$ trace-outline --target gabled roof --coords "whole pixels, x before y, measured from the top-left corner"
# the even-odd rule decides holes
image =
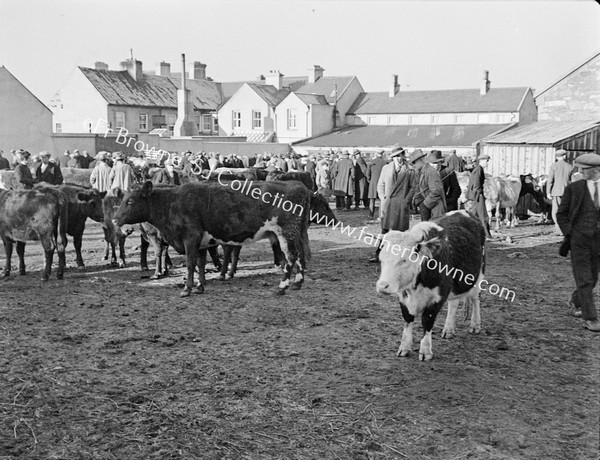
[[[224,99],[228,99],[239,90],[239,89],[244,83],[260,85],[266,85],[266,80],[261,80],[244,81],[232,82],[220,82]],[[298,90],[302,86],[308,81],[308,77],[285,77],[285,75],[282,79],[282,88],[288,88],[291,92]]]
[[[177,108],[177,91],[181,86],[181,80],[174,77],[170,77],[144,74],[142,81],[136,82],[127,71],[98,70],[89,68],[79,67],[81,71],[106,101],[112,105],[172,108]],[[186,80],[186,87],[190,90],[195,109],[216,110],[222,99],[221,91],[218,83],[207,80]]]
[[[321,147],[387,147],[397,143],[404,146],[423,148],[447,146],[452,147],[471,146],[476,142],[491,134],[507,128],[511,125],[499,125],[479,124],[477,125],[434,125],[368,126],[354,126],[296,143],[294,145]]]
[[[495,144],[499,143],[504,144],[552,144],[556,143],[600,125],[600,120],[570,120],[564,121],[544,120],[535,122],[508,130],[502,133],[491,136],[485,140],[486,143]]]
[[[313,105],[329,105],[324,95],[316,94],[308,94],[297,92],[293,93],[305,104],[308,106]]]
[[[289,89],[278,89],[271,85],[260,85],[251,83],[247,85],[257,93],[270,107],[276,107],[289,93]]]
[[[335,90],[337,86],[337,98],[339,98],[350,84],[352,80],[356,78],[355,76],[343,76],[339,77],[333,76],[325,76],[320,78],[315,82],[306,84],[297,90],[299,92],[309,94],[317,94],[325,96],[328,103],[332,103],[336,102]]]
[[[27,92],[45,108],[50,112],[52,113],[52,110],[42,102],[19,80],[3,65],[1,66],[0,67],[0,72],[4,72],[21,85]]]
[[[491,88],[485,95],[481,95],[479,89],[436,90],[426,91],[399,91],[394,97],[390,97],[388,92],[372,92],[362,93],[349,110],[348,114],[402,114],[435,113],[512,112],[518,111],[526,94],[530,89],[526,87],[517,87],[513,88]]]
[[[534,98],[537,98],[556,85],[586,65],[590,62],[599,57],[600,57],[600,52],[598,52],[574,68],[570,70],[545,89],[537,94]]]

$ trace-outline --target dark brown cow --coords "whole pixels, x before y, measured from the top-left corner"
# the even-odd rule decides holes
[[[290,285],[292,272],[295,266],[298,270],[291,289],[299,289],[303,283],[305,266],[310,257],[308,237],[308,218],[311,193],[301,184],[280,182],[249,183],[246,189],[236,188],[242,184],[230,183],[191,183],[171,189],[153,188],[151,182],[146,182],[142,188],[126,195],[115,216],[117,225],[149,222],[160,230],[162,236],[177,252],[186,254],[188,274],[182,296],[188,296],[192,290],[195,264],[198,265],[200,279],[196,292],[204,292],[205,278],[206,248],[218,244],[234,245],[238,246],[274,236],[277,238],[286,260],[283,279],[280,284],[278,293],[283,294]]]
[[[10,276],[13,242],[17,242],[17,253],[19,257],[19,272],[22,276],[26,274],[24,258],[25,245],[26,241],[39,240],[45,252],[45,266],[42,272],[42,280],[47,281],[51,272],[52,261],[55,248],[58,253],[58,263],[57,278],[62,280],[65,268],[65,247],[67,243],[66,232],[68,217],[68,209],[67,198],[59,189],[52,187],[39,186],[31,190],[0,190],[0,233],[5,247],[6,263],[3,274],[3,278]]]
[[[76,253],[76,262],[78,267],[85,267],[81,252],[82,242],[82,237],[85,227],[85,223],[88,217],[94,221],[102,223],[104,218],[103,207],[103,198],[107,193],[72,185],[62,185],[57,188],[63,192],[68,201],[68,219],[66,232],[73,237],[73,243]]]
[[[308,172],[302,171],[284,172],[278,171],[269,172],[266,178],[267,181],[297,181],[301,182],[310,190],[314,192],[316,190],[314,182],[311,175]]]
[[[114,189],[103,198],[103,211],[104,217],[103,224],[103,228],[106,244],[105,253],[103,259],[108,261],[110,256],[110,264],[114,266],[118,265],[121,269],[126,266],[125,257],[125,240],[135,229],[131,226],[126,226],[122,228],[114,224],[114,215],[124,196],[124,192],[119,189]],[[116,250],[117,246],[119,249],[119,262],[117,261]]]

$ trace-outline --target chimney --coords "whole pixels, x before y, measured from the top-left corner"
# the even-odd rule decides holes
[[[319,79],[323,77],[323,73],[325,69],[323,68],[319,65],[314,65],[313,67],[309,69],[308,80],[309,83],[314,83]]]
[[[202,62],[195,61],[193,64],[193,79],[196,80],[206,80],[206,64],[200,63]]]
[[[133,79],[138,82],[143,79],[143,75],[142,62],[135,59],[129,59],[120,63],[122,70],[127,70]]]
[[[261,81],[264,82],[265,80],[265,76],[261,74],[262,75],[259,75],[256,79],[257,81]]]
[[[392,86],[390,87],[389,96],[391,98],[392,98],[398,93],[400,89],[400,85],[398,83],[398,76],[397,74],[393,74]]]
[[[280,73],[279,70],[272,70],[267,75],[265,84],[274,86],[278,90],[282,88],[282,80],[283,74]]]
[[[487,94],[490,88],[489,71],[485,69],[484,74],[484,78],[483,78],[480,90],[480,95],[484,95]]]
[[[171,76],[170,65],[171,64],[163,61],[158,64],[157,65],[157,74],[161,76],[165,76],[167,77]]]
[[[199,134],[194,120],[194,107],[190,95],[190,91],[186,87],[185,54],[182,54],[182,58],[181,89],[177,90],[177,99],[178,103],[177,118],[174,127],[174,137],[191,136]]]
[[[98,70],[109,70],[109,65],[104,62],[100,61],[96,61],[95,64],[95,69]]]

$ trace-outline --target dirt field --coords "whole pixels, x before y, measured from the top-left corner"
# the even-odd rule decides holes
[[[56,281],[55,270],[47,284],[38,280],[42,262],[40,244],[27,245],[28,276],[18,276],[16,269],[9,280],[0,282],[0,459],[464,459],[598,459],[600,335],[583,330],[581,319],[569,317],[566,302],[574,285],[568,260],[557,256],[559,238],[551,235],[551,227],[528,224],[503,233],[489,244],[488,280],[516,292],[514,303],[487,293],[482,295],[482,333],[470,336],[461,316],[454,339],[440,339],[446,309],[435,323],[432,362],[419,362],[416,353],[407,358],[396,358],[402,327],[400,308],[393,298],[377,297],[374,287],[380,267],[367,263],[373,249],[325,227],[310,228],[312,259],[303,289],[274,297],[279,278],[266,243],[243,249],[237,279],[221,283],[210,273],[205,294],[179,299],[184,272],[182,256],[174,256],[176,268],[171,277],[152,282],[139,271],[138,235],[127,241],[129,267],[115,270],[102,261],[101,229],[90,223],[84,239],[86,270],[75,269],[73,246],[69,244],[65,281]],[[367,224],[365,211],[339,213],[345,223],[377,230],[375,223]],[[418,347],[422,329],[417,321],[414,344]]]

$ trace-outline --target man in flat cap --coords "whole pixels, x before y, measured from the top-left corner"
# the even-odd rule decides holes
[[[485,179],[485,173],[484,169],[487,165],[490,158],[487,154],[479,156],[475,161],[468,181],[466,196],[467,200],[472,201],[472,206],[469,212],[476,218],[480,220],[485,230],[487,238],[491,238],[491,235],[489,225],[489,218],[486,207],[485,202],[484,188],[483,187]]]
[[[576,285],[576,289],[573,293],[569,302],[573,316],[582,317],[584,321],[584,328],[594,332],[600,332],[600,324],[594,302],[593,292],[598,280],[598,273],[600,262],[600,155],[591,153],[579,156],[575,161],[575,166],[581,167],[585,179],[567,185],[557,212],[557,220],[565,239],[561,248],[561,255],[565,255],[569,248],[571,252],[571,263]]]
[[[96,163],[91,173],[90,178],[90,183],[92,187],[100,192],[107,192],[110,190],[110,186],[111,182],[109,178],[111,170],[111,167],[106,163],[107,157],[107,152],[103,151],[99,151],[95,158]]]
[[[109,180],[111,184],[110,188],[111,190],[119,188],[125,192],[130,191],[135,181],[134,173],[132,167],[125,162],[125,156],[121,150],[113,153],[112,157],[114,161],[114,164],[109,174]]]
[[[572,166],[566,161],[567,150],[560,149],[555,152],[556,162],[551,165],[548,174],[548,178],[546,186],[546,192],[548,197],[552,202],[552,211],[551,213],[553,221],[555,224],[555,234],[561,234],[556,218],[556,214],[566,187],[571,181],[571,177],[573,170]]]
[[[410,161],[419,173],[419,190],[414,199],[415,206],[418,206],[421,217],[421,221],[426,221],[440,216],[446,213],[446,204],[443,184],[440,176],[436,168],[431,163],[436,163],[443,162],[444,159],[432,152],[427,155],[421,149],[417,149],[410,154]]]
[[[46,151],[42,151],[39,155],[41,160],[41,164],[37,167],[36,172],[36,178],[37,182],[44,182],[48,183],[52,185],[59,185],[63,183],[63,177],[59,166],[55,163],[50,161],[51,159],[51,154]]]
[[[354,167],[353,162],[349,159],[349,155],[347,151],[344,151],[341,155],[340,159],[331,171],[334,193],[339,199],[339,207],[348,211],[351,209],[352,198],[354,194]],[[338,203],[336,200],[336,206]]]
[[[368,168],[365,160],[358,149],[354,149],[352,153],[352,160],[354,167],[354,190],[355,210],[359,210],[361,200],[366,209],[368,207],[367,188],[368,187],[367,176]]]
[[[377,191],[378,182],[383,168],[387,163],[387,161],[383,157],[384,150],[380,150],[375,153],[375,157],[368,166],[367,174],[368,186],[369,214],[371,220],[374,216],[376,199],[378,198]],[[381,218],[381,205],[379,215]]]
[[[34,185],[37,181],[32,175],[29,166],[29,162],[30,152],[20,149],[15,153],[15,159],[17,163],[14,172],[15,180],[17,189],[32,189]]]

